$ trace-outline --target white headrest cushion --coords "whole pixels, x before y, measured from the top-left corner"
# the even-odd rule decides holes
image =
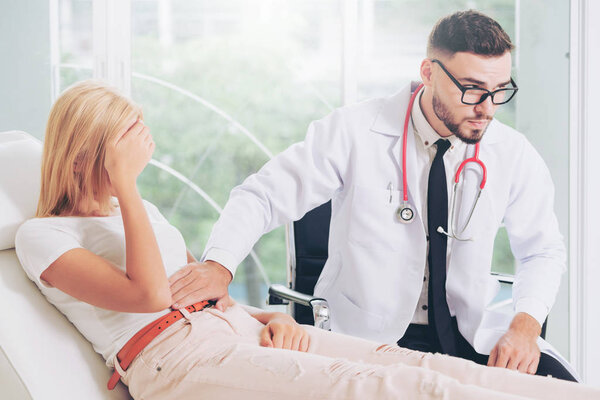
[[[0,250],[13,248],[16,231],[23,222],[35,215],[40,189],[42,142],[25,132],[15,131],[0,132]]]

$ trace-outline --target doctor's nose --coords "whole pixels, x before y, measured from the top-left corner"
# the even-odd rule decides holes
[[[478,115],[494,116],[495,110],[497,106],[493,104],[491,96],[488,96],[483,102],[476,105],[475,105],[474,109]]]

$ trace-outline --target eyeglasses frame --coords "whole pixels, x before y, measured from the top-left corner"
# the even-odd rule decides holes
[[[483,103],[489,96],[491,99],[493,104],[500,105],[508,103],[515,95],[519,89],[511,76],[510,82],[513,87],[507,88],[501,88],[494,91],[490,91],[486,89],[477,87],[472,88],[468,88],[462,85],[446,68],[441,61],[432,58],[430,62],[437,63],[456,86],[460,90],[462,94],[461,98],[461,102],[466,105],[477,105]],[[477,89],[481,91],[485,91],[478,102],[474,103],[465,102],[464,99],[465,92],[471,89]],[[512,91],[512,95],[506,100],[497,104],[494,100],[494,95],[497,93],[504,91]]]

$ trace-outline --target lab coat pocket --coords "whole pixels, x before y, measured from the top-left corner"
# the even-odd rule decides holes
[[[351,200],[351,210],[348,225],[348,237],[350,242],[363,246],[385,248],[398,250],[399,236],[408,228],[417,226],[416,219],[410,224],[400,223],[396,218],[395,214],[400,202],[402,192],[398,190],[391,190],[383,188],[373,188],[356,185],[353,189]]]
[[[343,292],[339,292],[336,301],[339,305],[338,310],[345,315],[353,316],[350,318],[345,318],[341,321],[337,321],[340,325],[343,324],[348,326],[339,326],[343,329],[341,331],[354,336],[364,337],[368,337],[377,332],[381,332],[384,327],[384,320],[383,316],[364,309],[359,306],[345,294]]]
[[[330,255],[321,273],[315,286],[314,291],[315,295],[319,295],[324,293],[335,283],[340,273],[341,267],[341,259],[338,251],[337,253]]]

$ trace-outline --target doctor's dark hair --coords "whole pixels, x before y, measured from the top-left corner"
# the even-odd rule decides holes
[[[477,11],[471,10],[454,13],[439,20],[433,28],[428,40],[427,53],[428,57],[432,57],[436,53],[451,56],[458,52],[468,52],[480,55],[489,56],[500,56],[514,48],[509,36],[495,20]]]

